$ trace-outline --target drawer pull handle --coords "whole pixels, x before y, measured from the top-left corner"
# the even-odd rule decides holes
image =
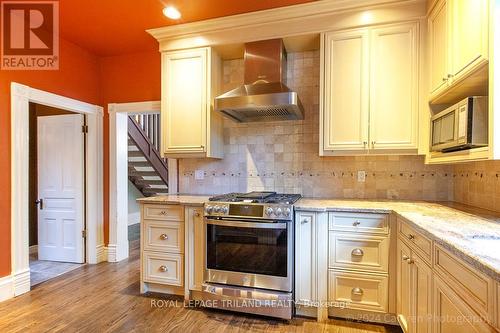
[[[310,222],[307,220],[309,219],[304,219],[300,222],[303,224]]]
[[[352,256],[360,257],[364,255],[364,253],[362,249],[356,248],[357,249],[353,249],[351,253]]]
[[[168,235],[166,234],[161,234],[160,237],[161,240],[167,240],[168,239]]]
[[[403,255],[402,258],[403,262],[404,261],[410,260],[409,256],[405,255]]]
[[[416,237],[412,234],[410,234],[406,237],[410,240],[414,240],[415,238]]]
[[[408,265],[409,264],[413,264],[414,262],[414,260],[410,258],[407,260]]]
[[[356,287],[354,288],[353,288],[351,292],[352,292],[353,295],[358,296],[362,296],[363,294],[363,289],[359,288],[360,287]]]
[[[166,215],[166,211],[162,211],[161,210],[160,215]]]
[[[361,222],[356,220],[357,221],[353,222],[353,226],[357,226],[361,224]]]
[[[163,265],[159,267],[159,270],[162,272],[167,272],[168,270],[169,269],[165,266]]]

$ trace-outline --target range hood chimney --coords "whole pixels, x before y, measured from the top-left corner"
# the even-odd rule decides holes
[[[303,108],[296,92],[290,90],[284,83],[284,79],[286,71],[286,52],[281,38],[270,40],[246,43],[244,57],[244,85],[215,98],[214,109],[236,122],[256,122],[304,119]]]

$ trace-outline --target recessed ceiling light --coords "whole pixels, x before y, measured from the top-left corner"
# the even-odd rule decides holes
[[[168,18],[173,19],[175,20],[180,18],[181,17],[181,13],[176,8],[172,6],[168,6],[163,9],[163,14]]]

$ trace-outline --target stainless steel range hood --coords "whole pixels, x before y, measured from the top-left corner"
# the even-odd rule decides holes
[[[297,93],[291,90],[285,85],[283,80],[286,70],[286,54],[281,38],[263,41],[246,43],[244,59],[245,70],[244,77],[244,85],[216,97],[214,105],[216,111],[237,122],[256,122],[304,119],[303,108]]]

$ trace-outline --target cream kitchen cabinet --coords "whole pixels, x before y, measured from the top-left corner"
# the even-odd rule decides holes
[[[162,152],[165,157],[179,158],[198,157],[207,157],[222,158],[223,151],[222,146],[222,117],[213,110],[212,101],[218,91],[220,76],[220,57],[209,47],[165,52],[162,55],[162,97],[161,108],[162,130]]]
[[[418,104],[419,22],[404,23],[345,31],[324,33],[322,37],[322,62],[324,73],[321,81],[320,142],[320,155],[364,154],[373,153],[416,153],[418,146]]]
[[[204,232],[203,207],[186,207],[185,229],[186,233],[185,237],[186,241],[186,262],[187,284],[186,293],[188,299],[189,297],[189,292],[193,290],[197,291],[201,291],[202,287],[204,268],[205,246]]]
[[[405,332],[426,333],[430,333],[431,329],[432,289],[431,291],[432,279],[432,271],[430,266],[411,248],[400,239],[398,240],[397,253],[397,305],[398,321]]]
[[[328,218],[326,213],[320,213],[304,211],[298,211],[295,216],[295,300],[298,314],[317,317],[319,321],[327,318],[327,309],[324,305],[327,297],[327,274],[328,228]]]
[[[430,89],[431,101],[448,93],[449,89],[457,85],[488,62],[489,44],[488,40],[489,18],[489,0],[438,0],[434,4],[428,18]],[[464,85],[464,89],[475,89],[470,93],[476,93],[476,85],[479,80],[475,78],[476,83]]]

